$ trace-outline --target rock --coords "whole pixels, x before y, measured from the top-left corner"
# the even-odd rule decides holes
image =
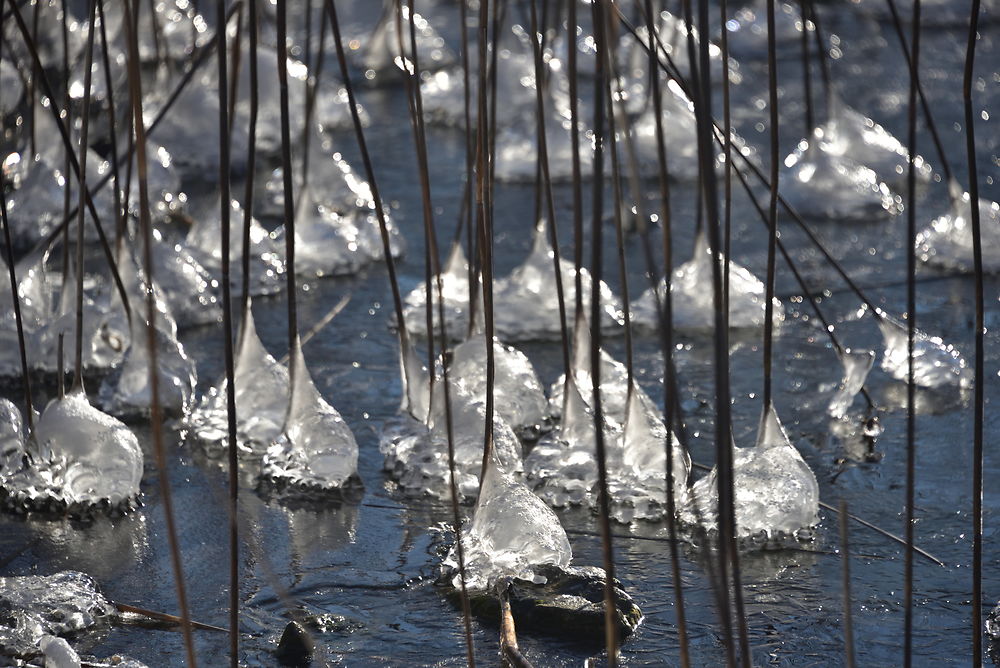
[[[315,647],[313,639],[305,628],[296,621],[291,621],[286,625],[279,642],[275,654],[281,666],[302,667],[310,665]]]
[[[546,635],[557,636],[588,644],[601,643],[604,637],[604,593],[605,573],[601,568],[568,566],[564,568],[544,564],[535,571],[546,578],[546,583],[538,584],[513,578],[509,593],[510,606],[519,632],[526,635]],[[619,638],[624,639],[636,629],[644,616],[629,594],[624,591],[620,582],[614,580],[614,592]],[[483,622],[500,625],[500,602],[494,590],[470,592],[470,602],[473,615]],[[450,596],[457,604],[458,592],[452,588]]]

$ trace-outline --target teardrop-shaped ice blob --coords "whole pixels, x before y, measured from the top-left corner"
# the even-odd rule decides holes
[[[138,497],[143,468],[143,456],[136,437],[123,423],[93,407],[82,390],[76,390],[59,399],[52,399],[36,423],[33,437],[26,446],[28,456],[23,459],[21,470],[3,472],[3,483],[13,503],[28,507],[45,506],[52,502],[73,506],[89,507],[101,503],[116,507],[129,503]]]
[[[383,14],[373,33],[364,46],[361,55],[361,68],[367,72],[365,78],[369,81],[385,82],[398,79],[403,69],[411,69],[410,57],[412,46],[410,35],[411,24],[410,7],[402,6],[402,42],[405,53],[401,59],[397,26],[397,13],[392,3],[386,2],[384,6]],[[422,71],[430,71],[453,64],[457,59],[444,40],[423,16],[415,12],[412,17],[413,28],[415,28],[417,57]]]
[[[815,475],[788,438],[772,406],[769,406],[762,418],[756,445],[751,448],[733,448],[734,499],[736,523],[735,533],[738,538],[747,539],[761,535],[767,538],[789,537],[804,529],[808,529],[818,522],[819,490]],[[708,530],[715,530],[718,506],[717,467],[697,482],[692,489],[693,503],[681,514],[685,521],[693,524],[700,523]]]
[[[872,169],[853,161],[851,157],[832,154],[820,149],[824,131],[821,127],[814,130],[812,139],[802,139],[794,152],[786,157],[780,179],[780,190],[785,201],[800,215],[807,218],[839,221],[860,222],[883,219],[900,213],[902,206],[900,197],[894,194]]]
[[[626,420],[626,401],[629,393],[627,368],[601,348],[600,353],[600,384],[601,402],[605,419],[612,428],[620,429]],[[581,313],[576,316],[573,338],[571,362],[575,383],[585,404],[589,409],[593,410],[593,387],[590,328],[585,316]],[[562,374],[550,388],[551,405],[554,413],[558,414],[562,409],[566,375]]]
[[[117,415],[147,414],[152,408],[153,403],[148,342],[148,322],[134,307],[131,322],[131,344],[126,352],[119,372],[108,376],[102,383],[99,402],[110,412]],[[189,410],[193,401],[197,382],[195,364],[186,354],[183,346],[169,329],[156,326],[154,330],[158,384],[158,397],[161,408],[171,414],[182,415]]]
[[[440,275],[441,289],[440,297],[443,301],[446,331],[449,340],[460,340],[468,329],[468,314],[470,301],[469,280],[469,266],[461,243],[454,243],[441,273],[433,277],[431,283],[432,314],[435,337],[439,334],[440,329],[438,305],[438,281]],[[427,286],[423,281],[405,296],[404,317],[408,333],[427,337],[426,310]]]
[[[589,392],[590,388],[581,391],[572,379],[567,382],[564,414],[558,429],[542,438],[524,460],[525,476],[537,494],[548,504],[559,507],[589,503],[598,478],[596,455],[596,431],[594,415],[588,408],[582,396],[582,392]],[[605,430],[605,443],[613,442],[614,435]]]
[[[967,387],[971,381],[971,372],[958,350],[938,337],[933,337],[917,329],[914,339],[914,383],[918,386],[932,389],[952,386]],[[878,322],[885,344],[881,365],[882,369],[899,381],[908,382],[909,374],[908,335],[906,325],[882,313]]]
[[[282,289],[285,268],[282,253],[269,234],[255,218],[250,219],[250,258],[251,274],[249,284],[250,293],[255,296],[276,293]],[[222,254],[220,208],[216,199],[216,205],[207,209],[189,232],[185,240],[186,249],[215,277],[216,282],[221,283],[221,270]],[[232,199],[230,211],[230,255],[231,269],[230,280],[234,296],[242,294],[242,263],[238,260],[241,256],[244,221],[244,211],[238,201]]]
[[[832,91],[829,103],[829,119],[813,132],[818,149],[832,158],[847,159],[873,170],[881,180],[901,187],[905,186],[909,160],[909,151],[900,141],[877,123],[845,104],[839,95]],[[920,155],[915,157],[917,176],[925,180],[930,178],[931,168]]]
[[[218,285],[209,272],[183,244],[166,240],[159,229],[153,229],[154,246],[153,257],[155,283],[159,291],[170,305],[173,316],[180,327],[221,322],[222,316]]]
[[[420,495],[425,494],[441,498],[450,498],[450,475],[448,457],[448,421],[443,394],[436,390],[428,427],[408,418],[386,427],[381,438],[380,449],[385,458],[385,466],[407,494]],[[457,490],[462,498],[475,498],[478,493],[484,448],[486,417],[486,407],[482,400],[470,394],[460,385],[453,385],[449,394]],[[514,472],[521,471],[521,445],[512,428],[494,410],[492,435],[494,451],[505,470]]]
[[[698,233],[692,259],[674,270],[671,286],[673,317],[673,328],[680,330],[707,330],[714,327],[714,303],[712,291],[712,259],[704,233]],[[756,329],[765,325],[766,286],[746,268],[730,260],[729,265],[730,278],[729,293],[729,325],[731,329]],[[637,327],[649,330],[658,330],[660,325],[656,304],[656,297],[650,287],[632,305],[632,320]],[[784,321],[784,307],[776,297],[773,303],[773,317],[776,324]],[[665,281],[661,280],[658,287],[661,301],[666,289]]]
[[[547,416],[548,404],[541,384],[530,361],[524,353],[493,338],[494,376],[494,408],[503,420],[518,432],[536,432]],[[487,393],[486,370],[486,340],[482,332],[476,332],[467,340],[453,349],[449,369],[449,382],[459,385],[478,401],[485,402]],[[435,402],[439,398],[435,388]]]
[[[237,424],[237,442],[239,447],[260,456],[281,434],[289,402],[289,376],[287,368],[278,362],[264,347],[257,334],[251,307],[244,312],[236,353],[234,378]],[[209,445],[225,447],[228,441],[227,382],[224,377],[217,385],[209,390],[185,421],[198,437]]]
[[[531,116],[527,116],[522,121],[498,130],[496,144],[495,178],[499,181],[521,183],[534,182],[537,169],[537,135],[536,120]],[[546,144],[549,172],[549,178],[553,181],[565,181],[572,178],[572,122],[550,111],[555,105],[551,99],[546,104],[547,116],[545,120]],[[591,178],[593,153],[590,142],[581,132],[579,153],[582,179]]]
[[[974,272],[973,252],[972,211],[970,194],[953,181],[950,185],[951,206],[948,212],[934,219],[927,228],[918,233],[915,241],[917,256],[926,263],[952,270]],[[980,197],[978,202],[982,248],[983,270],[988,273],[1000,273],[1000,204]]]
[[[461,537],[464,553],[466,587],[475,590],[487,589],[507,577],[542,583],[546,580],[535,573],[535,568],[544,565],[553,565],[560,568],[566,568],[572,559],[572,550],[566,534],[554,512],[525,486],[514,479],[493,457],[488,465],[480,496],[477,502],[473,518]],[[457,569],[459,564],[454,547],[443,563],[445,567]],[[460,576],[456,574],[452,581],[456,588],[461,587]]]
[[[635,388],[627,402],[627,417],[619,446],[620,452],[609,458],[609,491],[613,518],[627,524],[636,519],[657,520],[663,518],[667,511],[667,430],[657,410],[639,388]],[[673,490],[675,509],[683,508],[689,501],[687,481],[691,466],[690,457],[675,436],[671,436]]]
[[[855,397],[865,384],[868,375],[874,363],[875,355],[874,351],[868,350],[859,350],[855,351],[848,348],[843,350],[843,352],[839,357],[843,367],[843,377],[836,393],[831,400],[827,410],[830,416],[839,420],[845,416]]]
[[[545,221],[540,221],[536,227],[532,249],[528,257],[507,276],[494,281],[494,323],[496,336],[505,341],[553,340],[559,337],[561,332],[553,262],[553,251],[548,241]],[[602,331],[617,331],[622,322],[620,303],[603,280],[599,287]],[[575,264],[560,257],[560,270],[567,316],[572,317],[572,306],[575,302]],[[584,308],[589,314],[592,289],[592,277],[585,267],[580,269]]]
[[[175,167],[182,173],[201,180],[215,181],[218,177],[220,156],[218,95],[213,73],[217,69],[213,53],[203,72],[184,88],[156,128],[155,138],[173,157]],[[168,100],[176,85],[176,79],[169,68],[161,67],[156,72],[157,80],[152,86],[148,105],[144,99],[143,117],[147,125],[151,124]],[[230,136],[231,172],[240,174],[247,164],[247,133],[234,131]],[[236,127],[245,127],[246,120],[238,117],[234,122]]]
[[[303,357],[300,343],[297,339],[292,353],[291,386],[287,415],[282,433],[266,451],[262,464],[262,475],[264,479],[301,488],[330,491],[342,487],[357,470],[358,446],[352,431],[337,410],[324,399],[313,383]]]
[[[298,275],[314,278],[326,276],[348,275],[356,273],[366,266],[383,257],[383,246],[376,217],[372,211],[355,207],[340,213],[324,203],[317,193],[318,186],[309,183],[300,190],[295,209],[296,221],[295,229],[296,241],[296,271]],[[285,231],[283,227],[273,235],[277,244],[283,244]],[[399,237],[392,226],[391,240]],[[393,246],[394,256],[400,248]]]
[[[672,78],[663,88],[661,95],[662,125],[669,176],[691,181],[698,176],[698,154],[696,136],[696,119],[694,113],[694,105]],[[656,174],[659,168],[656,129],[655,107],[650,102],[631,126],[634,147],[641,168],[645,174]],[[625,158],[624,140],[618,141]]]

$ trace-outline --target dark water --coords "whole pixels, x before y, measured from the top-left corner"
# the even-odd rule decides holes
[[[242,664],[275,665],[271,652],[292,611],[326,616],[327,627],[316,639],[330,665],[464,665],[461,617],[433,583],[448,507],[430,500],[401,498],[383,471],[377,444],[381,423],[398,412],[400,389],[394,339],[387,326],[392,300],[383,267],[377,266],[356,277],[306,283],[298,301],[302,328],[308,328],[346,294],[352,299],[342,314],[304,349],[316,385],[349,422],[360,445],[359,473],[366,489],[362,503],[323,510],[290,508],[258,496],[249,478],[241,490]],[[916,542],[946,563],[944,568],[917,557],[914,586],[915,654],[920,665],[966,664],[971,650],[971,394],[919,392],[917,430]],[[776,406],[795,443],[816,473],[825,502],[847,499],[852,512],[896,534],[903,534],[905,462],[905,387],[876,368],[868,381],[886,431],[878,441],[881,463],[837,463],[852,454],[831,434],[825,408],[840,375],[838,360],[805,304],[785,298],[789,316],[777,342]],[[0,519],[0,556],[29,545],[5,567],[5,574],[46,573],[70,567],[92,573],[112,600],[175,613],[177,607],[161,500],[146,427],[138,427],[147,451],[143,510],[125,519],[82,527],[59,521]],[[843,609],[836,516],[824,510],[815,543],[801,549],[751,553],[743,556],[744,590],[755,665],[840,665]],[[225,627],[228,608],[226,472],[170,431],[169,467],[193,619]],[[880,3],[823,4],[826,33],[838,36],[842,57],[833,63],[833,75],[846,101],[905,138],[906,72],[891,25],[882,21]],[[852,584],[858,665],[901,664],[904,578],[901,546],[857,523],[850,523]],[[623,664],[675,665],[678,643],[665,525],[616,526],[615,557],[619,576],[647,616],[639,629],[622,647]],[[405,100],[398,86],[361,93],[373,121],[368,133],[380,186],[409,245],[408,257],[399,267],[404,292],[423,278],[419,193]],[[905,218],[862,224],[816,223],[813,228],[877,304],[898,315],[905,305]],[[923,33],[922,75],[952,166],[965,183],[961,95],[964,27],[930,26]],[[1000,546],[996,530],[999,418],[990,410],[999,389],[1000,280],[987,280],[985,593],[988,603],[1000,598]],[[972,363],[973,280],[921,268],[917,326],[954,344]],[[831,292],[822,304],[849,346],[880,349],[881,338],[872,320],[852,317],[859,304],[790,223],[782,236],[814,288]],[[977,124],[982,196],[1000,199],[996,110],[1000,95],[997,24],[986,22],[978,50],[976,109],[988,112]],[[694,460],[712,464],[711,339],[687,339],[677,353]],[[695,552],[684,549],[681,567],[694,665],[715,666],[723,660],[713,593]],[[439,234],[450,236],[460,206],[464,144],[460,130],[427,129]],[[496,185],[496,272],[502,276],[527,254],[534,212],[532,186]],[[155,666],[181,665],[184,653],[180,633],[124,626],[82,639],[82,650],[101,656],[121,651]],[[761,361],[759,340],[743,337],[730,350],[736,442],[750,445],[760,413]],[[768,111],[752,105],[767,98],[765,62],[744,59],[734,114],[741,134],[760,146]],[[734,259],[763,275],[765,231],[742,195],[734,199]],[[782,84],[782,156],[803,135],[801,69],[793,57],[778,66]],[[579,665],[602,650],[553,641],[521,628],[524,653],[539,666]],[[182,342],[198,362],[201,389],[215,382],[222,373],[220,329],[212,327],[185,331]],[[596,519],[587,509],[560,512],[579,564],[600,564]],[[264,344],[278,355],[285,349],[285,301],[281,297],[256,302],[255,317]],[[693,185],[677,184],[673,190],[677,262],[689,256],[694,224]],[[663,366],[654,339],[638,339],[637,376],[655,397]],[[200,630],[195,637],[202,665],[224,665],[229,638]],[[559,350],[550,344],[523,345],[547,385],[559,374]],[[922,191],[917,225],[948,208],[946,187],[936,183]],[[486,666],[496,663],[496,630],[475,624],[477,656]],[[638,237],[627,240],[632,295],[646,287]],[[555,190],[562,240],[570,238],[570,191],[564,185]],[[779,261],[778,292],[787,298],[802,293]],[[458,8],[443,3],[429,12],[432,22],[453,21]],[[341,132],[336,145],[359,166],[353,136]],[[928,6],[924,15],[931,22],[937,10],[965,11],[960,2]],[[939,164],[924,130],[917,151]],[[622,360],[623,343],[609,340],[608,349]],[[645,184],[651,205],[658,200],[654,182]]]

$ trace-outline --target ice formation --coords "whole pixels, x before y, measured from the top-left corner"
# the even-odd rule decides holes
[[[733,448],[734,501],[737,539],[752,540],[759,538],[771,539],[792,536],[818,523],[819,489],[815,475],[788,438],[772,406],[768,406],[762,418],[756,445],[750,448]],[[693,525],[699,524],[709,531],[715,531],[718,506],[717,466],[707,475],[695,483],[692,490],[693,503],[682,511],[682,519]]]
[[[543,437],[525,458],[524,464],[525,476],[536,492],[546,503],[557,507],[588,504],[594,501],[598,479],[596,455],[596,429],[594,417],[581,395],[590,393],[590,388],[580,388],[571,380],[567,383],[565,405],[559,429]],[[605,443],[612,443],[616,435],[604,424]]]
[[[393,2],[385,2],[382,16],[377,26],[362,50],[360,64],[368,80],[381,80],[379,76],[393,75],[405,67],[412,67],[409,61],[412,45],[410,38],[410,8],[404,5],[402,9],[402,41],[405,52],[402,58],[399,49],[399,37],[397,29],[397,14]],[[444,40],[423,16],[415,12],[412,17],[412,21],[416,36],[416,49],[421,71],[431,71],[456,63],[457,59]]]
[[[446,332],[449,340],[460,340],[468,330],[469,308],[471,297],[469,287],[469,266],[461,243],[454,243],[440,275],[441,287],[440,296],[443,302]],[[426,337],[427,333],[426,307],[427,289],[426,282],[421,282],[405,296],[404,319],[408,333]],[[432,278],[431,286],[432,312],[434,335],[438,335],[440,326],[438,306],[438,274]]]
[[[605,420],[615,429],[620,429],[625,422],[627,413],[626,404],[629,391],[628,380],[628,372],[626,366],[612,357],[602,348],[600,352],[600,385],[602,406]],[[583,314],[578,314],[573,332],[571,363],[575,383],[586,406],[592,409],[592,384],[591,343],[590,328]],[[564,398],[565,374],[562,374],[550,388],[552,412],[558,415],[562,410]]]
[[[917,255],[922,261],[948,269],[969,272],[974,271],[973,254],[972,212],[970,195],[956,183],[950,183],[951,207],[948,212],[934,219],[927,228],[918,233],[915,241]],[[1000,204],[980,197],[978,201],[982,247],[983,268],[986,273],[1000,273]]]
[[[255,296],[275,293],[281,290],[284,284],[283,277],[285,267],[280,247],[255,218],[251,217],[250,226],[250,293]],[[220,207],[217,200],[215,206],[208,208],[188,233],[184,245],[187,251],[206,269],[212,273],[216,282],[221,284],[221,265],[222,259]],[[238,201],[232,199],[230,211],[230,256],[231,266],[230,281],[234,296],[242,294],[242,265],[241,261],[244,212]]]
[[[739,58],[756,58],[767,51],[767,30],[765,4],[759,0],[755,0],[748,5],[736,11],[726,23],[726,28],[729,32],[728,45],[731,56]],[[775,20],[776,26],[776,39],[779,55],[785,47],[790,49],[799,46],[803,24],[798,6],[787,2],[776,3]]]
[[[663,88],[661,95],[662,123],[668,170],[671,177],[690,180],[698,177],[698,154],[696,138],[696,121],[693,104],[672,78]],[[644,173],[657,174],[659,167],[656,134],[655,108],[650,102],[631,126],[634,147],[639,164]],[[625,142],[620,139],[619,145],[624,160]]]
[[[823,132],[814,130],[812,141],[805,138],[785,160],[780,180],[781,193],[785,201],[801,216],[817,219],[862,222],[898,214],[902,206],[900,197],[894,194],[873,170],[846,157],[827,152],[819,148]]]
[[[381,437],[380,449],[384,457],[384,467],[408,494],[427,494],[441,498],[450,498],[450,476],[448,453],[447,417],[443,401],[435,401],[427,425],[407,416],[386,426]],[[450,392],[450,402],[454,455],[456,487],[461,498],[474,498],[478,492],[484,445],[486,418],[485,403],[478,397],[472,395],[460,385],[455,385]],[[495,410],[493,421],[493,435],[494,451],[505,471],[513,473],[521,470],[521,444],[512,429]]]
[[[874,351],[868,350],[859,350],[855,351],[848,348],[838,355],[843,367],[843,377],[834,396],[831,400],[827,410],[831,417],[839,419],[844,417],[853,402],[855,397],[861,390],[874,363],[875,355]]]
[[[120,368],[105,379],[100,390],[100,403],[108,411],[117,415],[148,414],[153,405],[149,350],[147,341],[149,325],[142,312],[133,307],[130,331],[130,345],[126,351]],[[187,355],[183,346],[169,326],[161,327],[158,322],[154,329],[154,340],[158,378],[158,395],[160,407],[171,414],[182,415],[189,410],[193,401],[197,382],[195,364]]]
[[[914,383],[918,386],[928,388],[939,388],[955,386],[963,388],[971,383],[971,372],[958,350],[938,337],[933,337],[917,329],[914,339]],[[909,377],[908,342],[907,327],[902,323],[882,313],[877,320],[885,343],[881,368],[897,380],[907,382]]]
[[[703,232],[696,237],[692,259],[674,270],[671,284],[673,327],[680,330],[700,330],[711,329],[714,325],[714,309],[712,292],[708,288],[712,283],[712,261],[706,238]],[[733,329],[755,329],[765,326],[766,286],[746,268],[730,260],[729,265],[730,280],[729,291],[729,326]],[[636,327],[650,330],[659,328],[656,298],[651,287],[632,303],[632,321]],[[781,323],[784,319],[784,308],[776,297],[773,303],[774,323]],[[660,300],[665,292],[665,281],[661,280],[658,286]]]
[[[7,497],[6,503],[15,508],[47,508],[55,510],[69,506],[83,510],[99,505],[105,505],[115,509],[126,509],[138,497],[143,468],[143,455],[135,435],[121,422],[93,407],[82,390],[76,390],[50,402],[35,425],[35,432],[25,439],[21,452],[12,449],[5,451],[5,462],[0,474],[0,483]]]
[[[288,485],[305,490],[331,491],[343,486],[357,471],[358,445],[352,432],[338,411],[325,400],[316,388],[310,376],[303,357],[300,341],[296,340],[291,355],[291,387],[287,412],[281,434],[265,451],[262,463],[262,478],[278,485]]]
[[[488,589],[505,578],[510,577],[538,583],[545,582],[545,578],[535,573],[537,568],[546,564],[566,569],[572,559],[572,551],[566,534],[554,512],[525,486],[514,479],[494,456],[489,463],[471,523],[467,525],[461,538],[464,551],[466,586],[473,590]],[[458,560],[454,547],[445,560],[444,567],[458,570]],[[456,588],[461,586],[460,577],[457,573],[451,581]]]
[[[523,183],[534,182],[537,169],[537,134],[536,121],[532,119],[524,122],[498,129],[496,143],[495,176],[498,181]],[[550,179],[554,181],[564,181],[572,178],[572,156],[571,121],[549,112],[545,120],[546,144]],[[590,178],[592,170],[592,137],[590,131],[581,131],[579,146],[579,152],[582,178]],[[548,111],[554,104],[550,102],[545,105]]]
[[[218,283],[211,274],[183,244],[166,238],[159,229],[154,229],[152,253],[156,290],[171,307],[171,312],[179,327],[222,322],[220,289]],[[234,257],[234,264],[238,263]]]
[[[219,114],[217,88],[214,78],[215,65],[207,63],[202,74],[185,87],[155,129],[155,139],[173,156],[176,169],[200,179],[217,179],[220,156],[219,128],[218,124]],[[143,116],[147,125],[151,123],[168,100],[175,86],[174,80],[166,79],[167,69],[162,67],[157,73],[158,80],[152,87],[153,93],[148,104],[144,104]],[[231,168],[238,173],[247,163],[248,144],[246,132],[232,132],[230,138]],[[248,120],[238,113],[233,125],[244,128]]]
[[[504,345],[494,337],[493,343],[494,371],[494,409],[504,421],[519,433],[537,435],[548,416],[548,404],[541,384],[530,361],[524,353],[511,346]],[[481,331],[477,331],[467,340],[451,350],[451,361],[449,365],[449,382],[460,386],[478,401],[485,403],[487,393],[486,370],[486,337]],[[435,384],[435,394],[440,385]]]
[[[836,93],[832,93],[828,105],[829,119],[814,130],[813,135],[819,150],[835,159],[847,159],[873,170],[880,180],[901,186],[906,184],[909,159],[909,151],[900,141],[881,126],[849,106]],[[930,179],[931,167],[919,156],[915,156],[916,175],[922,179]]]
[[[107,624],[118,617],[117,608],[98,591],[96,582],[88,575],[75,571],[64,571],[48,576],[31,575],[27,576],[0,577],[0,607],[4,612],[0,624],[0,656],[11,658],[30,658],[42,651],[49,655],[42,643],[47,638],[46,646],[52,646],[56,637],[74,634]],[[66,653],[53,645],[51,653],[54,657],[58,651]]]
[[[553,262],[553,252],[546,235],[546,224],[541,220],[535,230],[532,249],[528,257],[507,276],[495,281],[493,298],[494,302],[494,323],[496,335],[504,341],[552,340],[559,337],[561,331]],[[603,280],[599,287],[602,330],[616,331],[621,325],[622,317],[620,303]],[[576,299],[575,282],[575,264],[560,257],[560,271],[568,316]],[[581,268],[581,281],[584,307],[589,313],[592,290],[591,276],[585,268]]]
[[[267,352],[257,334],[251,308],[246,308],[242,322],[235,359],[235,395],[237,414],[237,444],[241,449],[262,456],[269,445],[277,441],[281,435],[289,402],[289,374],[287,368]],[[185,420],[186,425],[193,430],[196,436],[210,446],[225,448],[228,439],[227,382],[225,377],[203,396],[197,406]]]

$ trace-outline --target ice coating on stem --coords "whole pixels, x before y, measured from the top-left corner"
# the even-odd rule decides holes
[[[971,381],[971,371],[957,349],[940,338],[931,336],[917,329],[914,338],[914,383],[918,386],[932,389],[955,386],[962,388],[967,387]],[[908,335],[906,325],[888,316],[882,314],[878,321],[885,345],[881,364],[881,368],[897,380],[909,382]]]
[[[264,347],[257,334],[251,308],[247,308],[244,313],[236,354],[234,380],[237,415],[237,445],[244,450],[262,457],[267,447],[280,438],[289,404],[289,374],[287,368],[276,360]],[[185,422],[203,442],[225,448],[228,442],[227,380],[223,378],[205,394]]]
[[[525,486],[514,479],[494,457],[490,459],[471,523],[466,527],[461,538],[464,550],[464,563],[467,588],[474,590],[487,589],[507,577],[540,583],[545,582],[545,578],[536,574],[535,568],[544,564],[566,569],[572,559],[572,551],[566,534],[554,512]],[[454,547],[443,563],[445,567],[458,568],[457,554]],[[461,587],[460,576],[456,574],[452,581],[456,588]]]
[[[77,390],[50,402],[36,423],[34,435],[24,443],[23,456],[9,458],[6,466],[0,473],[0,480],[8,498],[5,502],[16,507],[78,507],[84,509],[100,504],[114,508],[125,507],[138,497],[143,468],[143,455],[135,435],[121,422],[93,407],[82,390]]]
[[[400,364],[401,380],[403,387],[403,394],[400,409],[421,423],[426,423],[430,418],[431,403],[430,378],[427,368],[418,358],[412,344],[401,342]]]
[[[75,571],[64,571],[52,575],[44,576],[34,575],[10,577],[0,577],[0,605],[5,613],[0,625],[0,656],[30,658],[45,650],[42,640],[79,633],[108,623],[118,617],[117,608],[98,591],[96,582],[88,575]]]
[[[956,183],[949,183],[951,206],[948,212],[934,219],[928,227],[918,233],[915,242],[917,256],[924,262],[947,269],[968,272],[974,271],[971,197]],[[980,197],[978,201],[982,247],[983,270],[988,273],[1000,273],[1000,204]]]
[[[712,259],[704,233],[698,233],[692,258],[674,270],[671,284],[673,327],[680,330],[706,330],[714,327],[714,304],[712,292],[706,289],[712,282]],[[746,268],[730,260],[729,265],[730,280],[729,293],[729,325],[731,329],[756,329],[765,325],[766,286]],[[632,320],[636,327],[648,330],[658,330],[660,325],[656,304],[657,297],[651,287],[632,303]],[[784,307],[778,299],[774,297],[773,314],[775,324],[784,321]],[[662,280],[657,284],[661,302],[666,288],[666,282]]]
[[[291,389],[287,414],[281,434],[265,452],[262,464],[262,475],[265,479],[306,489],[331,490],[341,487],[357,470],[358,446],[352,431],[337,410],[326,401],[316,388],[310,376],[303,357],[300,342],[296,339],[291,356]]]
[[[819,490],[815,475],[788,438],[772,406],[768,406],[762,418],[756,445],[750,448],[733,448],[734,500],[737,538],[746,540],[760,536],[771,538],[794,535],[801,530],[808,529],[818,522]],[[717,528],[718,492],[717,466],[706,476],[695,483],[692,490],[693,503],[682,512],[682,519],[691,524],[701,523],[710,532]]]
[[[836,419],[844,418],[855,397],[861,390],[874,363],[875,355],[874,351],[868,350],[856,350],[845,349],[839,356],[843,369],[843,376],[836,393],[831,400],[827,410],[830,416]]]
[[[561,335],[553,262],[553,252],[547,237],[547,225],[541,220],[535,229],[532,249],[528,257],[507,276],[494,281],[494,323],[496,336],[505,341],[554,340]],[[620,303],[603,280],[599,286],[602,330],[615,331],[621,326],[622,318]],[[560,270],[568,318],[575,302],[575,264],[560,257]],[[592,281],[590,272],[581,267],[581,280],[584,307],[589,313]]]
[[[520,351],[513,347],[504,345],[494,337],[493,348],[495,370],[494,379],[494,410],[515,430],[537,431],[547,417],[548,405],[542,386],[529,359]],[[487,394],[486,363],[486,338],[479,330],[464,342],[453,348],[449,368],[449,382],[460,386],[479,401],[485,402]],[[438,389],[435,385],[435,401],[438,401]]]
[[[408,494],[417,495],[425,494],[443,499],[450,498],[447,425],[444,401],[435,401],[428,426],[407,418],[390,425],[384,431],[381,438],[380,449],[385,458],[384,466]],[[484,402],[470,394],[457,384],[451,390],[450,397],[456,482],[459,494],[466,499],[474,498],[478,494],[484,447],[486,412]],[[512,429],[495,410],[493,422],[493,449],[504,470],[513,473],[521,470],[521,444]]]
[[[836,221],[862,222],[900,214],[902,207],[901,198],[893,193],[874,171],[848,157],[835,155],[820,148],[823,131],[817,128],[810,139],[801,140],[793,153],[786,157],[780,179],[781,192],[784,199],[799,215],[809,218]]]
[[[438,277],[440,277],[446,330],[449,340],[460,340],[465,334],[468,328],[470,296],[469,283],[469,267],[462,243],[454,243],[441,273],[434,276],[431,282],[432,314],[435,337],[439,334],[440,324],[438,306]],[[404,319],[408,333],[427,337],[426,305],[427,291],[426,282],[422,281],[404,297]]]

